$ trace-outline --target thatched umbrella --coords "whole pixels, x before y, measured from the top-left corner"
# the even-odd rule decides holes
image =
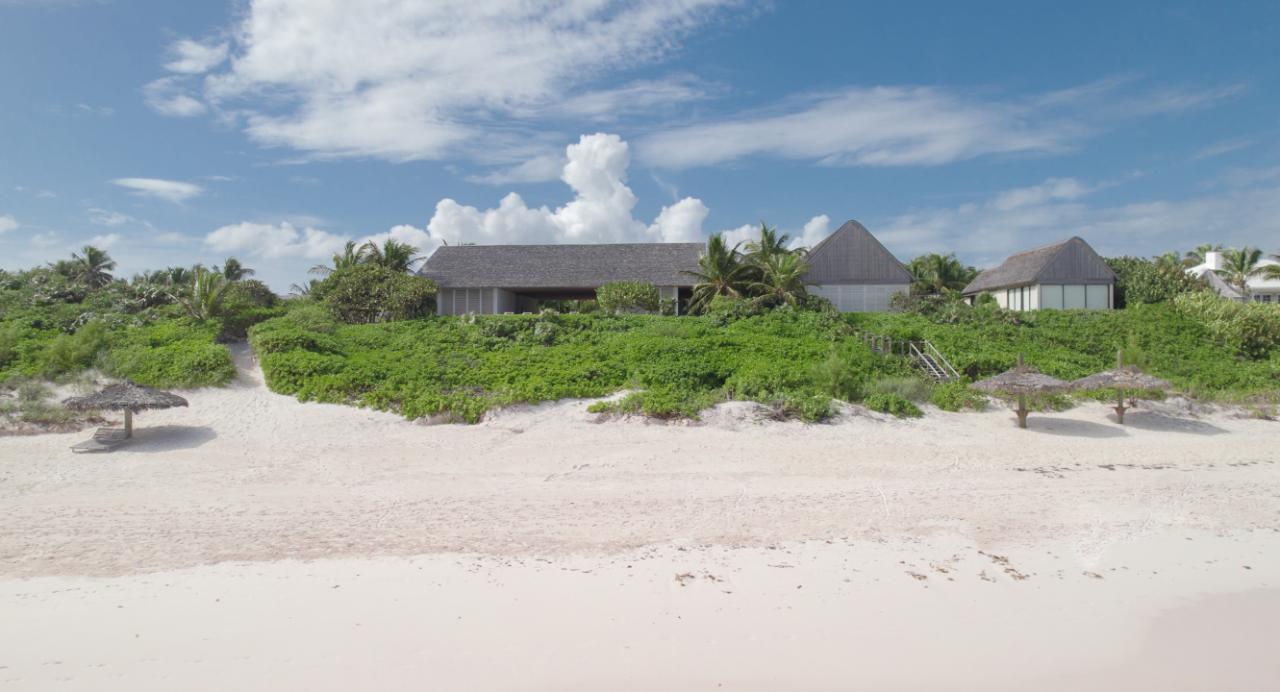
[[[1034,395],[1064,391],[1071,388],[1070,384],[1042,373],[1023,362],[1023,356],[1019,354],[1016,367],[998,375],[972,384],[971,388],[990,393],[1017,395],[1018,408],[1016,410],[1019,428],[1026,428],[1027,408],[1027,395]]]
[[[1118,351],[1117,356],[1117,368],[1081,378],[1072,383],[1072,387],[1085,390],[1114,389],[1117,397],[1115,410],[1118,423],[1123,424],[1125,411],[1130,407],[1125,407],[1125,391],[1152,391],[1169,389],[1172,385],[1167,381],[1145,373],[1136,366],[1123,364],[1123,351]]]
[[[169,393],[125,382],[110,385],[98,392],[87,396],[67,398],[63,403],[67,408],[75,410],[123,410],[125,414],[125,438],[132,437],[132,414],[136,411],[148,409],[162,409],[180,406],[188,406],[188,402],[182,397]]]

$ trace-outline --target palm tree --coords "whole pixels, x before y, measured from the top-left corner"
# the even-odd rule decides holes
[[[729,248],[720,234],[714,234],[709,237],[706,252],[699,258],[697,271],[684,272],[698,280],[692,291],[690,310],[694,312],[704,311],[715,297],[722,296],[737,298],[741,295],[747,267],[743,264],[737,245]]]
[[[1248,300],[1250,294],[1248,286],[1249,279],[1263,274],[1265,268],[1257,266],[1262,257],[1261,249],[1246,246],[1238,250],[1232,249],[1223,252],[1224,268],[1216,271],[1219,276],[1238,289],[1244,298]]]
[[[191,283],[187,290],[170,292],[170,297],[182,305],[191,317],[201,321],[217,316],[223,299],[230,284],[221,274],[213,272],[198,265],[191,272]]]
[[[1280,280],[1280,264],[1268,264],[1261,268],[1260,276],[1266,279],[1276,280]],[[1270,260],[1280,263],[1280,253],[1269,255]]]
[[[255,274],[255,270],[244,266],[239,260],[233,257],[229,257],[220,268],[215,266],[214,271],[222,274],[225,279],[230,282],[240,281]]]
[[[421,258],[416,254],[419,249],[411,245],[388,238],[380,248],[372,241],[368,241],[359,248],[358,255],[362,261],[382,266],[397,272],[406,272]]]
[[[302,298],[309,297],[321,282],[316,279],[309,279],[306,284],[292,284],[290,288],[290,295]]]
[[[1205,263],[1208,252],[1220,252],[1224,249],[1222,244],[1203,244],[1190,251],[1186,252],[1183,261],[1185,267],[1193,267]]]
[[[746,245],[748,256],[752,261],[761,260],[778,255],[792,252],[786,247],[791,239],[787,234],[779,235],[776,228],[771,228],[762,222],[760,228],[760,236],[758,240],[749,242]]]
[[[1175,252],[1167,252],[1153,258],[1154,263],[1158,271],[1167,275],[1173,276],[1182,274],[1185,268],[1184,260]]]
[[[798,306],[799,300],[807,295],[804,279],[809,267],[799,253],[786,252],[781,254],[774,254],[758,261],[755,266],[759,273],[759,277],[748,284],[748,290],[756,295],[755,302],[779,305],[785,303],[793,307]]]
[[[917,257],[910,262],[908,269],[914,277],[911,289],[915,294],[940,294],[960,291],[974,279],[978,270],[961,263],[952,252],[946,255],[931,253]]]
[[[107,252],[92,246],[87,245],[82,248],[83,255],[74,253],[71,260],[73,276],[91,288],[100,288],[111,282],[113,278],[110,272],[116,267],[116,263]]]
[[[316,265],[309,270],[309,273],[326,276],[337,270],[353,267],[361,261],[361,252],[357,250],[356,242],[352,241],[346,241],[343,252],[332,255],[332,267],[321,265]]]

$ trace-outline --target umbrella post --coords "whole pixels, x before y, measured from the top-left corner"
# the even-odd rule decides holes
[[[1027,426],[1027,420],[1028,412],[1026,399],[1026,395],[1021,392],[1018,396],[1018,407],[1016,411],[1018,423],[1018,427],[1025,429]]]
[[[124,429],[126,438],[132,438],[132,409],[125,409],[124,414]]]
[[[1122,425],[1124,424],[1124,416],[1127,409],[1124,403],[1124,390],[1117,388],[1117,398],[1116,405],[1113,410],[1114,410],[1117,416],[1117,422]]]

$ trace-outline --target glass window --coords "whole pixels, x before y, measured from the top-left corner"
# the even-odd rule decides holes
[[[1109,308],[1108,291],[1108,286],[1104,285],[1087,285],[1086,307],[1090,309],[1105,309]]]
[[[1063,287],[1064,297],[1064,309],[1081,309],[1086,307],[1086,287],[1083,285],[1066,285]]]
[[[1043,285],[1040,287],[1041,301],[1041,307],[1047,309],[1063,309],[1063,286],[1059,285]]]

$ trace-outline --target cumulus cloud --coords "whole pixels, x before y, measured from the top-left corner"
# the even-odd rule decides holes
[[[529,208],[518,194],[510,193],[501,199],[497,207],[482,211],[447,198],[439,202],[426,228],[431,237],[452,242],[474,242],[482,244],[522,243],[576,243],[660,241],[669,242],[701,240],[701,225],[709,211],[699,199],[686,198],[662,209],[653,223],[647,225],[631,215],[638,200],[625,182],[630,159],[628,144],[616,135],[599,133],[582,136],[578,143],[567,146],[561,178],[575,193],[575,199],[554,210],[547,207]]]
[[[229,47],[227,43],[203,43],[187,39],[182,39],[170,45],[169,50],[173,59],[165,65],[165,69],[172,72],[184,74],[199,74],[204,73],[224,62],[228,58]]]
[[[799,232],[783,229],[781,233],[791,236],[790,247],[794,248],[805,247],[812,247],[831,234],[830,219],[826,214],[813,217],[805,223]],[[739,244],[743,245],[760,239],[760,224],[746,224],[719,232],[729,248]]]
[[[216,251],[231,253],[243,253],[268,259],[292,257],[300,257],[314,259],[326,258],[341,250],[347,238],[310,227],[299,229],[287,222],[276,224],[244,222],[221,227],[209,233],[204,240],[205,245]]]
[[[221,44],[181,42],[173,49],[183,57],[170,63],[170,69],[209,69],[202,99],[234,117],[260,143],[297,149],[318,157],[363,156],[399,161],[444,157],[466,145],[470,152],[520,142],[502,117],[553,118],[569,114],[608,120],[613,110],[661,106],[665,100],[698,98],[701,88],[688,77],[638,82],[622,88],[591,91],[591,87],[613,71],[657,60],[677,49],[683,37],[712,18],[719,7],[738,0],[683,0],[566,2],[562,0],[434,0],[426,1],[374,0],[356,3],[318,3],[307,0],[253,0],[228,32],[236,58],[226,63]],[[270,103],[257,100],[266,93]]]
[[[138,196],[156,198],[175,203],[180,203],[201,194],[204,190],[201,186],[191,183],[161,179],[145,178],[120,178],[110,181],[116,185],[128,189]]]
[[[0,215],[0,234],[17,229],[20,225],[13,216],[5,214],[7,215]]]

